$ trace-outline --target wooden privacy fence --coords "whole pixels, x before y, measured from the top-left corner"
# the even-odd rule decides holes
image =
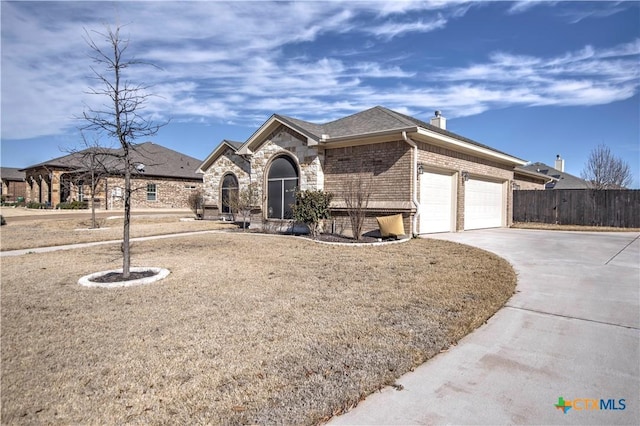
[[[640,190],[607,190],[574,189],[570,190],[516,190],[513,194],[513,222],[534,222],[556,224],[604,226],[634,228],[640,228]]]

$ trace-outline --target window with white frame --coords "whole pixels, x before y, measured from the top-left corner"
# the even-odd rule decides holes
[[[157,201],[157,185],[154,183],[148,183],[147,186],[147,201]]]

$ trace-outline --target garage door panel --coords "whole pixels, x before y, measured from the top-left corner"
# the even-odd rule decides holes
[[[420,209],[419,224],[420,226],[419,233],[425,233],[448,232],[452,230],[453,204],[453,178],[451,174],[446,174],[426,172],[420,175]]]
[[[500,227],[503,225],[504,196],[503,184],[501,183],[477,179],[469,179],[465,184],[465,209],[464,230],[485,228]]]

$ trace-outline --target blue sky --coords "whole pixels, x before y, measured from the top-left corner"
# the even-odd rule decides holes
[[[124,32],[130,39],[129,52],[139,60],[150,61],[161,68],[132,68],[128,79],[153,85],[153,97],[143,113],[157,122],[172,120],[151,141],[203,160],[223,139],[244,141],[275,112],[314,122],[327,122],[379,104],[427,121],[438,108],[448,120],[447,129],[523,159],[552,165],[557,153],[566,160],[566,171],[579,176],[591,149],[604,143],[631,165],[634,188],[640,188],[640,2],[469,2],[455,1],[399,2],[307,2],[1,2],[1,166],[23,167],[65,154],[65,150],[82,147],[78,117],[88,105],[100,105],[104,100],[86,94],[88,87],[99,87],[91,78],[89,51],[83,39],[84,29],[103,31],[106,24],[125,23]],[[115,147],[112,140],[102,144]]]

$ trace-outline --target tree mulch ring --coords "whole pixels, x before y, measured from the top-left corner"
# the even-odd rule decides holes
[[[106,274],[92,278],[90,281],[100,283],[111,283],[136,280],[143,278],[151,277],[157,275],[160,271],[148,270],[142,271],[131,271],[128,278],[125,279],[122,272],[110,272]]]
[[[171,273],[167,268],[149,267],[131,267],[129,277],[125,279],[123,276],[122,269],[118,269],[98,272],[84,276],[79,279],[78,284],[87,287],[97,287],[110,288],[127,287],[148,284],[164,279]]]

